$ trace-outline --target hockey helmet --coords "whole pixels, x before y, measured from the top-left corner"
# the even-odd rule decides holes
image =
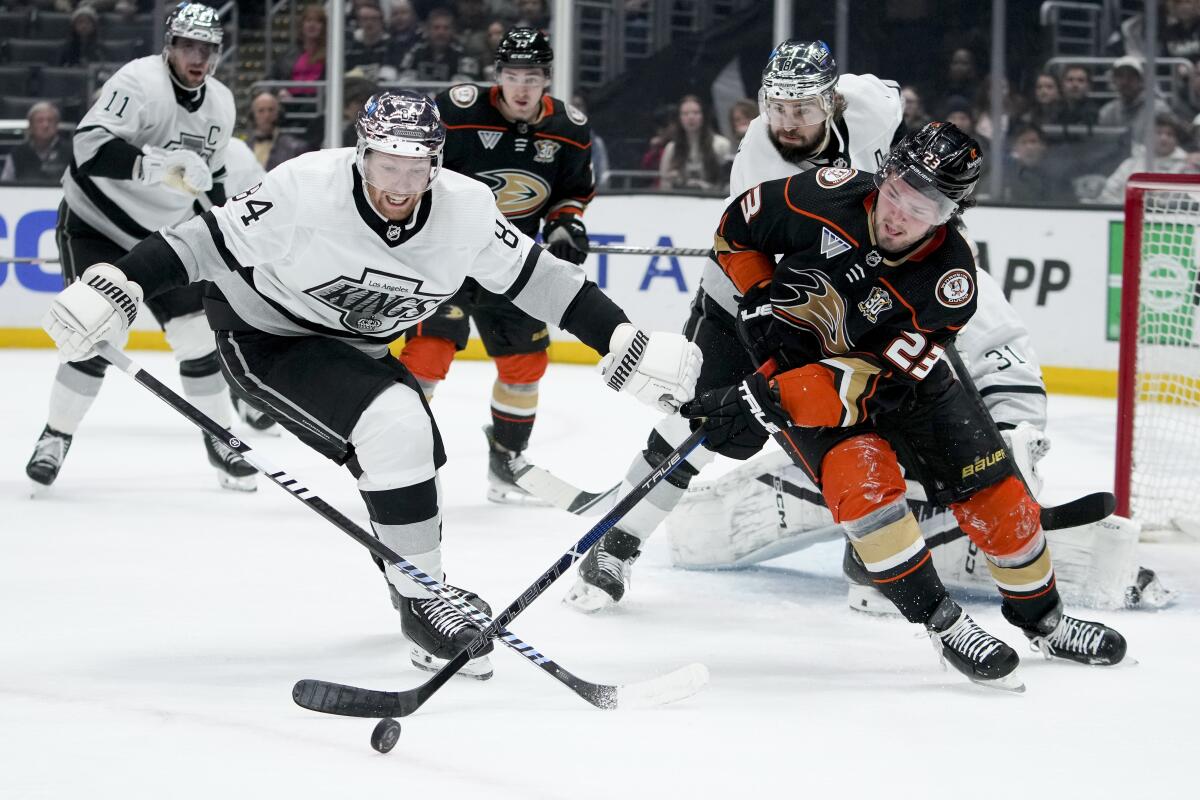
[[[164,42],[164,59],[168,57],[176,39],[185,39],[212,44],[212,52],[208,61],[208,73],[213,74],[219,61],[223,38],[223,29],[218,12],[211,7],[202,3],[185,1],[180,3],[171,10],[165,21]]]
[[[497,47],[495,65],[497,76],[503,67],[519,68],[540,67],[548,71],[553,61],[553,51],[545,34],[538,29],[526,27],[516,27],[508,31]]]
[[[964,208],[978,181],[982,168],[982,151],[978,142],[949,122],[931,122],[918,131],[909,134],[896,145],[885,159],[874,179],[881,192],[891,192],[889,199],[897,202],[904,196],[912,198],[913,194],[897,184],[901,181],[933,204],[906,202],[906,210],[915,217],[934,225],[946,223],[951,216]]]
[[[387,192],[406,195],[423,193],[433,184],[441,168],[442,153],[446,137],[446,129],[435,103],[425,95],[408,88],[374,95],[366,103],[356,119],[357,143],[356,164],[361,175],[368,184]]]
[[[774,125],[786,127],[815,124],[829,119],[834,109],[834,95],[838,78],[836,62],[827,44],[822,41],[786,40],[778,45],[771,54],[762,74],[762,84],[759,95],[760,109]]]

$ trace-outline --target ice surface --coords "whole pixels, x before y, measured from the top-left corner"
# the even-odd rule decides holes
[[[182,417],[119,373],[111,374],[51,494],[30,501],[23,467],[42,425],[55,359],[49,351],[0,351],[5,390],[0,421],[0,798],[210,798],[407,797],[483,798],[934,797],[1196,797],[1193,762],[1200,740],[1200,696],[1195,683],[1200,546],[1179,543],[1143,545],[1142,560],[1183,596],[1169,611],[1101,614],[1127,635],[1136,667],[1101,669],[1041,661],[989,601],[968,605],[977,620],[1023,652],[1024,696],[993,693],[940,668],[929,644],[913,625],[855,615],[844,607],[839,545],[831,543],[740,574],[685,573],[668,568],[664,536],[652,539],[636,568],[631,593],[615,614],[583,617],[558,602],[573,576],[564,577],[511,626],[514,632],[585,679],[616,683],[647,678],[696,661],[710,667],[711,683],[700,695],[669,707],[599,712],[503,648],[497,648],[493,681],[453,680],[405,725],[397,749],[382,757],[368,746],[373,721],[320,716],[291,704],[291,685],[304,676],[392,690],[416,684],[424,675],[410,667],[382,578],[363,549],[269,482],[252,496],[220,491],[205,460],[198,435]],[[503,606],[583,534],[589,522],[552,509],[500,507],[485,502],[485,425],[493,367],[458,363],[434,403],[451,461],[443,473],[448,578]],[[591,369],[554,365],[547,377],[530,455],[541,465],[591,488],[605,488],[622,474],[655,415],[605,388]],[[1113,402],[1055,396],[1051,401],[1046,503],[1111,486]],[[253,444],[364,525],[367,521],[351,478],[289,437],[272,439],[246,434]],[[170,355],[133,353],[170,385],[179,383]]]

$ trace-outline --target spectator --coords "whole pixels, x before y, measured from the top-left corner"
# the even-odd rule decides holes
[[[1097,124],[1098,110],[1097,104],[1088,96],[1091,80],[1087,68],[1081,65],[1070,65],[1063,69],[1061,87],[1062,101],[1060,115],[1060,124],[1082,124],[1090,126]]]
[[[1185,131],[1181,122],[1170,113],[1158,113],[1155,117],[1154,158],[1153,172],[1173,174],[1199,172],[1188,153],[1179,146],[1185,138]],[[1130,176],[1135,172],[1148,171],[1144,156],[1144,145],[1134,144],[1132,155],[1120,164],[1108,178],[1098,200],[1105,203],[1120,203],[1124,201],[1125,186]]]
[[[954,96],[973,97],[978,88],[980,82],[974,53],[969,48],[958,48],[953,51],[948,62],[946,77],[943,84],[940,88],[941,103],[935,104],[939,105]]]
[[[1012,203],[1033,204],[1060,202],[1067,200],[1067,196],[1060,179],[1048,171],[1044,160],[1047,148],[1046,136],[1036,124],[1023,123],[1017,125],[1012,134],[1013,151],[1006,167],[1005,178],[1005,199]]]
[[[487,29],[489,20],[487,16],[484,0],[457,0],[455,7],[460,42],[468,55],[476,59],[479,64],[483,65],[494,59],[495,47],[489,49]]]
[[[1097,119],[1099,125],[1106,126],[1132,128],[1139,131],[1143,128],[1147,113],[1169,113],[1169,109],[1163,101],[1155,97],[1153,101],[1152,111],[1146,108],[1142,60],[1134,56],[1123,56],[1114,62],[1111,72],[1113,86],[1118,96],[1100,108]]]
[[[390,9],[390,17],[389,26],[391,36],[396,53],[400,56],[400,60],[421,41],[423,34],[419,19],[410,0],[393,0]]]
[[[1161,30],[1162,54],[1171,57],[1187,58],[1194,63],[1200,60],[1200,0],[1167,0],[1167,20]]]
[[[72,157],[72,151],[70,141],[59,136],[58,128],[61,116],[57,107],[49,101],[35,103],[28,111],[26,140],[9,153],[0,172],[0,182],[14,182],[26,184],[53,185],[58,184]]]
[[[434,7],[427,16],[425,24],[425,40],[408,52],[401,64],[402,81],[413,83],[432,82],[470,82],[478,80],[481,76],[478,62],[467,54],[455,40],[455,19],[452,12],[442,7]]]
[[[594,180],[597,188],[606,188],[609,170],[609,161],[606,144],[603,139],[596,131],[592,129],[591,136],[591,154]],[[581,112],[586,115],[588,110],[586,98],[578,92],[573,95],[571,103]]]
[[[379,91],[378,84],[360,74],[346,76],[343,85],[343,126],[341,140],[342,146],[352,146],[357,138],[355,123],[358,114],[371,96]],[[321,114],[311,120],[306,128],[304,139],[307,149],[317,150],[325,146],[325,115]]]
[[[483,60],[481,72],[485,80],[494,82],[496,78],[495,73],[495,62],[494,55],[507,31],[505,24],[498,19],[489,24],[486,31],[486,55]]]
[[[901,89],[901,94],[904,110],[903,122],[906,132],[913,132],[919,130],[931,121],[930,117],[924,108],[922,98],[915,86],[907,85]]]
[[[984,158],[983,164],[977,191],[981,197],[987,190],[988,184],[987,177],[990,173],[992,149],[992,143],[990,139],[979,134],[976,128],[976,113],[971,103],[964,97],[949,97],[941,113],[942,119],[955,125],[966,134],[973,137],[979,142]]]
[[[1025,122],[1037,127],[1050,124],[1062,124],[1063,108],[1061,88],[1057,79],[1053,74],[1042,72],[1035,78],[1033,97],[1028,109],[1023,118]]]
[[[307,151],[308,147],[302,139],[293,135],[281,132],[279,128],[283,120],[283,111],[278,98],[270,91],[261,91],[254,96],[251,104],[250,115],[251,121],[249,143],[258,162],[268,172],[279,164]]]
[[[667,189],[688,188],[708,190],[720,190],[727,185],[732,149],[728,139],[715,132],[702,103],[696,95],[684,95],[679,104],[678,124],[673,136],[664,149],[660,166],[660,188]]]
[[[73,12],[71,18],[71,29],[59,53],[57,61],[59,66],[85,66],[89,64],[112,60],[110,53],[100,41],[98,34],[99,18],[95,9],[90,5],[82,5]]]
[[[325,79],[327,26],[327,17],[324,8],[319,5],[313,4],[305,7],[301,15],[297,48],[281,61],[276,70],[276,79],[298,81],[317,81]],[[295,87],[287,91],[292,95],[299,96],[315,95],[316,89],[311,87]]]
[[[759,114],[759,108],[757,102],[747,98],[736,101],[730,108],[729,113],[730,129],[733,135],[731,142],[732,148],[736,151],[750,124]]]
[[[678,125],[678,106],[674,104],[664,104],[655,109],[653,116],[655,125],[655,132],[648,142],[648,146],[642,157],[639,165],[641,170],[659,172],[662,159],[667,143],[673,139]],[[654,186],[658,187],[658,181],[656,177]]]
[[[1169,103],[1173,114],[1183,121],[1193,121],[1200,113],[1200,63],[1193,66],[1187,77],[1186,81],[1176,94],[1170,98]]]
[[[355,12],[356,29],[346,49],[345,60],[345,69],[349,71],[357,69],[373,79],[383,81],[394,81],[398,75],[397,65],[402,57],[395,50],[391,39],[385,30],[382,10],[376,5],[364,4],[359,4]]]
[[[995,139],[997,134],[1002,135],[1008,130],[1012,123],[1020,118],[1023,112],[1023,103],[1020,97],[1011,93],[1008,78],[1002,78],[1002,115],[998,131],[991,117],[991,90],[992,84],[990,76],[985,76],[978,88],[975,98],[975,129],[983,136],[989,139]]]
[[[516,0],[515,4],[517,17],[516,26],[533,27],[548,33],[550,23],[549,12],[546,0]]]

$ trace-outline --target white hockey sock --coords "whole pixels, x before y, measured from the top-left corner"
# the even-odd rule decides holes
[[[104,378],[89,375],[64,363],[58,369],[51,391],[47,421],[48,426],[62,433],[73,435],[97,396]]]
[[[183,393],[189,402],[224,428],[228,429],[233,422],[232,403],[227,385],[221,373],[201,378],[182,377]]]

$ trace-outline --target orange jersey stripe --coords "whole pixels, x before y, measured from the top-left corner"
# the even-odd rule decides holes
[[[910,312],[914,327],[919,331],[926,333],[932,333],[932,329],[927,329],[920,326],[917,314],[914,307],[883,277],[879,277],[879,281],[885,285],[891,292]]]
[[[544,133],[536,133],[534,138],[544,138],[551,139],[567,143],[584,150],[591,148],[591,142],[583,144],[565,137]]]
[[[857,249],[860,245],[855,238],[851,236],[843,229],[835,223],[828,219],[799,208],[792,203],[788,192],[792,178],[793,177],[789,177],[784,188],[784,197],[788,207],[796,213],[803,215],[816,220],[830,227],[839,233]]]
[[[925,556],[915,565],[899,575],[885,579],[872,579],[875,584],[885,584],[894,582],[900,580],[913,573],[931,559],[931,552],[926,551]]]
[[[466,129],[479,129],[505,132],[509,129],[499,126],[472,124],[463,124],[461,125],[448,125],[444,126],[449,130]]]

